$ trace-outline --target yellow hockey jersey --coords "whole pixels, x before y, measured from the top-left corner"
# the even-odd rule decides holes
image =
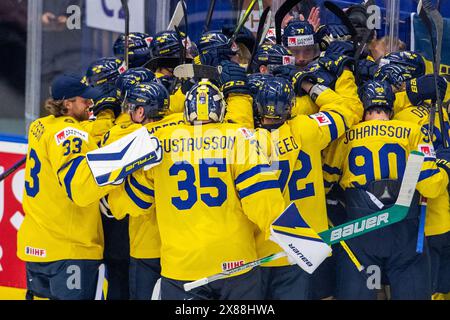
[[[395,120],[385,121],[373,120],[363,122],[353,127],[333,145],[327,154],[324,161],[324,172],[325,184],[328,188],[334,183],[338,182],[343,189],[364,187],[370,182],[382,179],[401,179],[405,168],[408,157],[411,151],[416,150],[427,153],[433,149],[420,127],[416,124]],[[430,198],[436,198],[444,192],[448,182],[447,174],[437,167],[434,157],[426,157],[421,171],[416,189],[424,196]]]
[[[127,179],[121,190],[113,190],[110,194],[110,204],[112,212],[123,212],[128,208],[132,208],[131,214],[156,214],[162,244],[161,251],[162,276],[178,280],[196,280],[257,259],[254,235],[255,224],[269,236],[269,226],[281,213],[285,208],[283,199],[276,176],[271,171],[261,172],[263,168],[270,166],[260,151],[250,131],[234,124],[225,123],[221,124],[212,123],[200,126],[183,125],[161,129],[155,133],[161,141],[164,152],[162,163],[147,171],[138,171]]]
[[[328,229],[328,225],[322,167],[322,150],[328,146],[330,142],[343,135],[348,127],[356,123],[361,119],[363,111],[362,105],[358,98],[354,99],[343,98],[332,90],[328,89],[320,95],[316,102],[320,108],[320,112],[309,116],[298,116],[287,122],[278,129],[269,133],[265,130],[259,130],[259,140],[263,150],[270,155],[272,163],[271,169],[275,170],[282,190],[286,206],[292,202],[296,204],[308,224],[318,232]],[[257,240],[258,256],[263,257],[283,250],[272,241],[265,241],[258,233]],[[280,259],[263,265],[267,266],[282,266],[288,264],[287,259]],[[353,96],[350,91],[347,96]]]
[[[116,217],[125,217],[126,214],[130,214],[129,222],[130,256],[137,259],[143,259],[160,258],[161,243],[155,215],[148,215],[136,216],[130,213],[132,208],[128,208],[127,211],[115,214]],[[116,126],[111,129],[104,139],[107,144],[117,140],[122,137],[140,128],[141,124],[134,124],[128,114],[121,114],[116,122]],[[179,113],[175,114],[170,114],[166,116],[161,120],[156,122],[152,122],[145,125],[150,133],[153,134],[158,130],[165,127],[178,125],[184,123],[183,114]]]
[[[425,234],[429,236],[446,233],[446,232],[450,231],[450,206],[448,193],[444,193],[436,198],[428,200],[427,204],[425,226]],[[430,109],[424,106],[413,106],[407,96],[406,92],[401,92],[396,94],[395,109],[394,119],[418,124],[422,127],[422,131],[426,137],[426,142],[430,143],[428,136],[429,120]],[[436,149],[442,146],[443,140],[442,131],[438,117],[436,114],[432,142]],[[444,121],[447,126],[448,138],[450,135],[450,129],[448,115],[445,111],[444,114]]]
[[[25,213],[25,218],[18,232],[17,256],[24,261],[35,262],[46,262],[67,259],[102,259],[103,253],[103,235],[98,200],[115,187],[110,186],[98,187],[85,160],[86,153],[97,148],[96,140],[72,117],[55,117],[51,115],[37,120],[30,125],[27,158],[25,173],[25,187],[23,199],[23,206]]]

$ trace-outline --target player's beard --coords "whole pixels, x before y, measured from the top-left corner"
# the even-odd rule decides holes
[[[89,108],[84,108],[86,109],[81,109],[80,111],[75,113],[73,116],[76,120],[80,122],[89,120]]]

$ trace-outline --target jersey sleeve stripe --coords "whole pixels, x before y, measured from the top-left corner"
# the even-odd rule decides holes
[[[147,195],[154,197],[154,190],[151,189],[144,186],[140,184],[139,183],[131,174],[130,176],[130,181],[132,186],[141,192]]]
[[[235,179],[235,183],[236,185],[258,174],[265,168],[270,168],[270,166],[266,164],[262,164],[258,165],[249,170],[242,173]]]
[[[134,193],[127,179],[125,183],[125,190],[127,194],[130,198],[139,208],[144,209],[148,209],[150,208],[152,204],[141,199]]]
[[[341,118],[343,122],[345,130],[346,131],[350,130],[349,129],[349,128],[347,124],[343,115],[339,113],[338,114]]]
[[[335,167],[332,167],[326,164],[323,165],[323,170],[328,173],[332,175],[341,175],[342,173],[342,172],[339,168]]]
[[[244,189],[239,191],[239,195],[241,199],[242,199],[248,196],[256,193],[263,190],[271,189],[280,188],[278,181],[279,180],[267,180],[269,181],[264,181],[256,183]]]
[[[70,165],[71,165],[69,169],[64,178],[64,183],[66,190],[68,196],[70,200],[72,200],[71,183],[77,169],[81,162],[82,161],[84,160],[84,156],[80,156],[72,160]],[[64,166],[64,168],[66,167],[68,166]]]
[[[334,119],[328,112],[323,111],[322,113],[326,115],[329,119],[331,123],[328,127],[330,131],[331,139],[332,141],[338,138],[338,131],[335,120]]]
[[[429,170],[425,170],[420,173],[418,181],[420,182],[421,181],[431,177],[432,176],[439,173],[440,172],[439,169],[427,169]]]

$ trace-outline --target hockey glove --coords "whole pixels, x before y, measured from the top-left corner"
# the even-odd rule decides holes
[[[351,57],[345,55],[341,55],[337,53],[326,54],[324,57],[319,58],[319,65],[327,71],[339,78],[343,73],[345,66],[353,70],[354,64],[354,59]]]
[[[353,42],[349,41],[335,41],[330,44],[330,45],[325,52],[325,56],[327,56],[331,54],[337,54],[352,57],[355,55],[355,46]]]
[[[293,78],[299,70],[297,69],[299,68],[294,65],[283,65],[276,67],[273,71],[273,76],[280,77],[284,78],[290,81],[292,81]]]
[[[319,44],[321,51],[325,51],[333,42],[347,40],[351,38],[350,32],[346,26],[341,24],[329,24],[327,25],[323,25],[319,27],[315,35],[316,43],[320,43]]]
[[[308,81],[313,84],[319,84],[329,88],[334,88],[335,83],[337,79],[335,75],[330,73],[324,69],[323,69],[319,64],[315,63],[305,71],[298,72],[293,79],[293,84],[294,90],[297,96],[301,96],[309,94],[303,90],[301,86],[303,81]]]
[[[92,109],[94,116],[97,116],[101,111],[108,110],[112,110],[116,118],[120,115],[121,111],[121,106],[120,102],[117,98],[113,87],[111,90],[103,88],[105,89],[102,89],[103,94],[98,98],[94,101],[94,105]]]
[[[356,76],[356,77],[359,81],[358,86],[362,85],[365,81],[373,80],[375,73],[377,70],[379,66],[375,62],[365,59],[363,59],[356,62],[355,70]]]
[[[382,66],[376,71],[374,76],[374,80],[379,81],[386,81],[395,87],[400,91],[404,82],[412,78],[411,73],[407,71],[407,69],[399,65],[388,64],[383,66]]]
[[[248,78],[245,69],[241,67],[236,63],[229,61],[224,61],[220,62],[220,66],[219,70],[220,74],[221,89],[226,99],[230,93],[235,93],[251,95],[249,84],[248,86]]]
[[[418,106],[423,104],[425,100],[431,99],[435,103],[437,99],[437,89],[441,98],[442,99],[444,98],[447,88],[447,82],[443,77],[439,76],[437,80],[437,88],[435,82],[434,75],[425,75],[418,78],[412,79],[406,82],[406,92],[408,97],[410,101],[413,105]]]

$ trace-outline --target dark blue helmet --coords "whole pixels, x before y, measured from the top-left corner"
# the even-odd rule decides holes
[[[163,31],[156,34],[153,40],[150,45],[151,56],[152,58],[161,57],[179,57],[181,50],[180,45],[180,41],[178,33],[174,31]],[[182,41],[185,39],[184,34],[182,34],[183,39],[180,40]]]
[[[186,94],[184,114],[186,122],[193,124],[196,122],[202,121],[223,122],[226,109],[226,104],[222,93],[217,86],[207,80],[202,80],[191,88]]]
[[[142,67],[134,68],[128,70],[124,73],[120,75],[116,81],[117,98],[123,102],[123,101],[127,95],[127,93],[130,89],[139,84],[144,83],[153,82],[160,83],[153,72],[147,69]]]
[[[134,111],[139,107],[143,107],[145,111],[146,118],[151,119],[156,119],[161,118],[165,116],[169,108],[170,96],[166,88],[162,84],[156,83],[142,83],[130,89],[127,96],[126,105],[130,111]]]
[[[129,34],[129,42],[128,46],[129,50],[128,56],[129,60],[129,68],[141,67],[150,60],[150,45],[153,38],[149,34],[134,32]],[[114,55],[118,57],[123,58],[125,53],[125,35],[121,34],[115,42],[113,47]]]
[[[397,52],[390,53],[383,57],[380,61],[380,66],[387,65],[385,64],[397,65],[401,66],[407,70],[411,74],[413,78],[416,78],[425,75],[426,71],[426,66],[423,57],[419,54],[412,51],[403,51]]]
[[[197,44],[197,48],[200,56],[210,54],[216,56],[220,60],[229,60],[230,56],[237,54],[238,50],[238,46],[235,42],[231,42],[231,39],[223,33],[219,31],[209,31],[202,34]]]
[[[289,21],[288,25],[284,28],[284,32],[282,36],[282,43],[286,48],[308,46],[312,46],[316,44],[314,34],[314,29],[312,25],[306,21],[302,21],[297,19],[292,19],[294,20]]]
[[[126,67],[124,64],[122,59],[115,57],[105,57],[107,58],[102,58],[95,61],[88,67],[86,74],[86,80],[89,85],[94,87],[101,86],[105,85],[105,84],[114,86],[116,81],[120,74],[124,73],[126,71]]]
[[[253,61],[254,65],[258,67],[258,68],[262,65],[269,66],[269,72],[272,72],[274,70],[270,70],[277,66],[284,65],[289,65],[287,64],[295,65],[295,59],[290,51],[284,47],[280,45],[274,44],[264,44],[259,47],[256,53]]]
[[[366,82],[363,86],[358,89],[358,93],[361,100],[363,104],[364,110],[377,107],[385,109],[392,112],[395,99],[395,95],[389,83],[385,81],[377,81],[371,80]]]
[[[266,80],[262,85],[256,97],[256,100],[258,116],[261,119],[265,118],[270,119],[282,120],[284,121],[290,118],[291,111],[295,104],[295,94],[291,82],[284,78],[278,77],[273,77]]]
[[[273,76],[269,74],[255,73],[254,74],[250,74],[248,77],[248,83],[250,88],[251,94],[255,97],[262,86],[268,79],[273,78]]]

